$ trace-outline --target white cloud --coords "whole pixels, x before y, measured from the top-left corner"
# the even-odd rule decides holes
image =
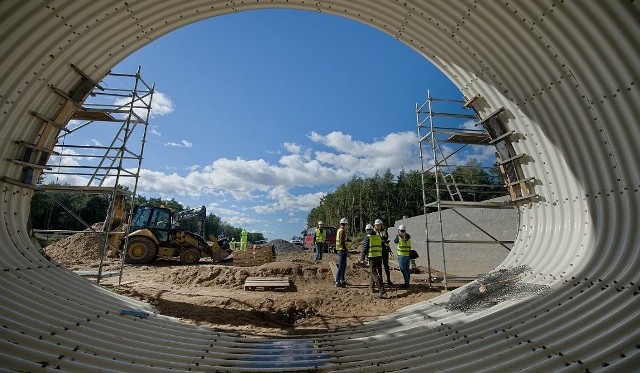
[[[52,155],[48,161],[47,164],[51,166],[51,170],[45,171],[51,174],[45,175],[44,181],[45,183],[54,182],[63,184],[66,183],[70,185],[88,185],[89,180],[86,176],[58,174],[59,173],[71,173],[74,169],[74,167],[82,165],[87,158],[82,156],[73,149],[64,148],[60,146],[56,146],[53,150],[61,155]]]
[[[289,143],[287,142],[283,144],[283,147],[289,152],[294,154],[298,154],[302,151],[302,147],[300,145],[293,143]]]
[[[149,133],[155,136],[161,136],[161,132],[160,132],[156,130],[157,126],[150,126],[150,128]]]
[[[164,116],[172,113],[175,109],[173,101],[168,96],[161,92],[155,91],[151,100],[151,106],[150,117]],[[146,118],[147,113],[145,108],[149,103],[149,96],[146,96],[139,99],[139,101],[134,102],[134,112],[141,118]],[[131,104],[131,98],[121,98],[114,101],[114,105],[125,107]]]
[[[477,121],[473,120],[469,120],[467,121],[466,121],[460,125],[460,128],[465,129],[471,130],[482,131],[484,130],[483,126]]]
[[[153,117],[158,116],[162,116],[167,115],[171,113],[175,110],[173,101],[169,97],[163,93],[155,90],[152,100],[151,116]]]
[[[218,207],[213,207],[211,208],[207,207],[207,213],[213,213],[217,216],[221,218],[221,220],[233,226],[238,227],[247,226],[263,222],[261,220],[251,217],[245,213],[237,210]]]
[[[194,145],[192,143],[186,140],[183,140],[179,143],[173,142],[169,142],[165,143],[165,146],[178,147],[186,148],[190,148]]]
[[[76,120],[69,120],[69,121],[67,124],[66,128],[70,130],[74,130],[86,123],[87,123],[86,121]]]
[[[395,173],[403,169],[418,169],[417,140],[412,132],[393,133],[369,143],[354,140],[351,136],[336,131],[324,136],[312,132],[309,136],[314,142],[328,146],[330,151],[313,151],[296,144],[286,143],[282,146],[291,153],[280,157],[275,164],[262,159],[247,160],[240,158],[221,158],[204,167],[193,166],[189,168],[189,174],[183,176],[176,173],[166,174],[158,171],[142,170],[139,188],[143,193],[158,193],[169,192],[174,195],[186,195],[196,197],[218,195],[230,195],[237,201],[255,201],[254,211],[262,214],[277,211],[306,211],[318,205],[320,199],[326,192],[315,192],[299,195],[291,194],[290,190],[295,187],[312,187],[316,190],[331,190],[337,185],[347,182],[355,175],[367,177],[384,172],[388,167]],[[170,146],[185,146],[173,142]]]
[[[373,176],[376,171],[382,172],[388,168],[396,174],[402,169],[417,169],[419,165],[419,159],[417,149],[418,144],[416,136],[413,132],[390,133],[383,138],[375,140],[371,144],[360,141],[354,141],[351,136],[338,132],[333,132],[325,136],[313,133],[308,136],[313,141],[328,146],[338,152],[316,152],[316,159],[326,164],[331,164],[349,170],[353,170],[365,177]]]
[[[320,199],[327,194],[322,192],[299,195],[294,195],[290,194],[288,189],[284,186],[277,186],[271,190],[268,194],[271,200],[274,200],[275,202],[265,205],[254,206],[253,210],[259,214],[265,214],[280,211],[292,210],[301,211],[308,211],[319,205]]]

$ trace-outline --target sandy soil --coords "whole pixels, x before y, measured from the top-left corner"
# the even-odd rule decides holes
[[[346,275],[348,286],[344,288],[335,288],[331,264],[336,262],[336,254],[325,254],[322,262],[316,263],[311,252],[281,240],[276,240],[277,261],[254,267],[234,267],[232,259],[217,264],[203,258],[200,264],[192,266],[181,265],[177,260],[161,259],[149,265],[123,265],[121,284],[117,286],[118,276],[103,278],[99,284],[115,292],[148,302],[156,307],[160,314],[175,317],[185,322],[229,332],[265,335],[297,335],[322,332],[340,327],[360,325],[409,305],[435,297],[441,292],[429,289],[424,280],[425,274],[413,274],[410,289],[402,289],[388,285],[386,298],[378,299],[369,292],[369,269],[356,263],[359,256],[357,245],[351,248]],[[99,244],[82,234],[77,234],[44,249],[54,260],[72,270],[98,270],[100,256],[89,252],[99,250]],[[244,290],[244,280],[250,276],[273,277],[285,277],[290,279],[292,285],[290,290]],[[120,259],[104,259],[103,273],[118,271],[120,267]],[[397,284],[402,283],[402,277],[392,257],[392,281]]]

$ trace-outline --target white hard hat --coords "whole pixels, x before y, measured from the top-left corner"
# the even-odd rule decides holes
[[[323,221],[319,221],[318,224],[319,225],[324,225]]]
[[[365,228],[365,230],[373,230],[373,226],[371,224],[367,224]]]
[[[406,230],[406,229],[405,225],[401,225],[397,228],[400,230]]]
[[[346,218],[343,218],[340,220],[340,224],[348,224],[348,222]]]
[[[382,220],[380,219],[376,219],[374,223],[376,225],[381,224],[379,225],[383,224]]]

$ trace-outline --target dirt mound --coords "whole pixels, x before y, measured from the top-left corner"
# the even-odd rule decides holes
[[[224,265],[216,265],[206,264],[191,266],[173,267],[164,274],[162,281],[187,286],[216,286],[226,288],[242,287],[247,277],[288,277],[295,283],[307,281],[326,281],[333,278],[329,268],[316,264],[312,260],[299,259],[295,262],[288,261],[286,256],[278,257],[278,261],[269,263],[254,267],[235,267]],[[296,250],[290,252],[299,255],[300,251]]]
[[[105,237],[103,233],[78,233],[67,237],[45,247],[44,252],[57,262],[65,266],[69,266],[90,261],[100,260],[100,254],[103,249]],[[101,231],[103,227],[103,223],[92,224],[92,228],[97,231]],[[85,231],[90,232],[87,228]]]
[[[285,253],[295,251],[300,249],[300,246],[291,243],[291,242],[284,240],[280,239],[276,239],[268,242],[268,245],[272,245],[274,247],[277,254],[281,253]]]

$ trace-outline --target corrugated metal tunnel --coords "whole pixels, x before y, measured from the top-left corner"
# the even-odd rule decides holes
[[[631,371],[640,369],[640,197],[640,168],[636,157],[640,148],[640,5],[638,1],[521,0],[517,1],[338,0],[174,1],[131,0],[75,1],[3,0],[0,4],[0,184],[2,196],[0,203],[0,369],[26,371],[57,369],[70,372],[107,371],[281,371],[285,370],[404,371],[424,372],[439,371]],[[181,324],[157,315],[144,319],[121,317],[118,311],[124,308],[150,309],[147,305],[112,294],[45,260],[30,241],[26,223],[33,190],[24,184],[39,175],[15,160],[25,157],[20,141],[48,148],[71,109],[50,85],[69,93],[80,81],[70,63],[97,80],[125,57],[164,34],[198,20],[241,11],[276,7],[302,9],[352,18],[386,32],[425,56],[451,78],[467,99],[479,95],[473,106],[484,119],[502,107],[501,121],[515,133],[514,150],[527,156],[521,170],[536,197],[519,206],[521,221],[515,246],[499,268],[527,265],[532,270],[522,281],[552,287],[550,292],[526,299],[505,301],[474,314],[445,310],[451,292],[363,326],[305,339],[257,339]],[[34,111],[53,120],[44,122]]]

